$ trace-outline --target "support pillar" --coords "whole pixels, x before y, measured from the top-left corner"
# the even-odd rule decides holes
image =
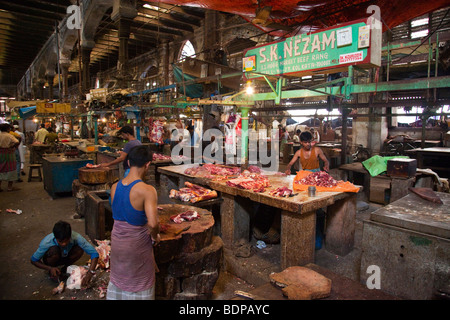
[[[244,107],[242,108],[241,109],[241,123],[242,127],[241,134],[241,165],[248,164],[248,125],[249,113],[249,109],[248,107]]]
[[[92,47],[82,46],[81,50],[82,60],[82,89],[83,93],[88,93],[90,89],[90,66],[90,58],[91,52],[93,48]]]
[[[68,73],[69,65],[61,65],[62,81],[62,95],[61,100],[63,101],[67,101],[68,97]]]
[[[53,87],[54,75],[47,75],[46,78],[46,80],[49,86],[48,94],[48,98],[49,100],[53,100]]]
[[[125,77],[126,75],[125,66],[128,61],[128,43],[131,30],[131,26],[133,19],[137,16],[136,1],[134,0],[114,0],[113,9],[111,16],[112,20],[115,21],[118,28],[119,40],[119,56],[118,60],[117,67],[119,82],[119,87],[126,87]]]

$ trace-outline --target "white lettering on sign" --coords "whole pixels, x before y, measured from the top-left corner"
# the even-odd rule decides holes
[[[264,63],[266,61],[266,57],[264,53],[266,50],[266,48],[261,48],[259,51],[260,56],[262,60],[261,59],[260,63]]]
[[[300,36],[290,38],[283,43],[283,55],[278,57],[278,44],[274,44],[268,47],[263,47],[259,49],[259,55],[260,57],[259,64],[264,64],[264,63],[277,61],[280,59],[289,59],[296,56],[307,55],[316,51],[319,52],[324,51],[328,48],[334,49],[336,40],[334,29],[329,35],[329,36],[325,33],[322,34],[322,39],[320,39],[320,35],[316,34],[316,35]],[[266,52],[270,49],[270,53]]]
[[[275,61],[279,60],[277,58],[277,47],[278,49],[277,45],[275,45],[270,47],[270,61]]]
[[[358,51],[353,53],[345,54],[339,56],[339,62],[340,64],[361,61],[363,60],[363,53],[362,51]]]

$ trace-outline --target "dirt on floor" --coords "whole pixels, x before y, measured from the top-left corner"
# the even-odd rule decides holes
[[[107,286],[109,281],[109,272],[104,270],[98,270],[96,275],[91,281],[90,287],[86,289],[72,290],[66,289],[62,294],[52,295],[53,288],[57,287],[58,283],[50,279],[47,272],[34,266],[30,262],[30,258],[37,248],[41,240],[52,231],[53,226],[57,221],[62,220],[69,222],[73,230],[79,233],[89,240],[85,232],[85,220],[75,218],[77,215],[75,203],[75,198],[68,194],[52,199],[45,189],[43,182],[34,180],[27,182],[27,176],[22,176],[23,182],[14,183],[14,187],[21,189],[10,192],[5,191],[6,187],[5,181],[2,185],[3,191],[0,192],[0,261],[0,300],[104,300],[104,290]],[[212,300],[227,300],[235,297],[234,290],[250,291],[254,286],[231,274],[222,270],[213,291]],[[77,262],[77,265],[87,265],[89,258],[86,254]],[[7,212],[7,209],[21,210],[20,214]]]

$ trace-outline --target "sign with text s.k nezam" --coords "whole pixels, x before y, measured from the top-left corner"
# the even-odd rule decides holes
[[[308,34],[301,34],[279,41],[248,49],[244,52],[243,65],[243,70],[247,79],[260,78],[261,74],[277,76],[281,75],[294,76],[302,76],[317,73],[328,73],[344,71],[351,65],[357,65],[363,68],[377,67],[381,65],[381,25],[377,19],[369,18],[350,22]]]

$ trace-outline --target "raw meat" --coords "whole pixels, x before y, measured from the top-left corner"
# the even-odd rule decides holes
[[[217,193],[215,190],[211,190],[189,182],[185,182],[185,188],[181,188],[179,191],[172,189],[169,194],[169,197],[172,198],[178,199],[185,202],[189,201],[193,203],[205,200],[212,199],[217,197]]]
[[[210,164],[205,164],[202,166],[198,166],[186,169],[184,173],[189,175],[206,177],[217,176],[235,176],[240,174],[240,168],[238,167],[231,167],[222,165]]]
[[[87,269],[83,267],[74,265],[70,265],[72,266],[67,267],[67,273],[71,275],[69,277],[67,280],[67,289],[81,289],[81,283],[83,278],[86,274],[87,273]]]
[[[11,209],[6,209],[5,211],[8,213],[13,213],[19,215],[22,213],[22,210],[18,209],[17,210]]]
[[[304,178],[298,181],[296,181],[296,183],[304,185],[316,186],[325,187],[335,187],[338,183],[338,181],[336,180],[327,173],[325,171],[321,171],[319,172],[315,172],[310,174]]]
[[[100,241],[102,240],[96,240],[96,241],[98,245],[95,250],[99,253],[98,266],[99,267],[103,269],[108,269],[110,265],[110,250],[111,252],[110,240],[106,240]]]
[[[248,171],[252,173],[256,173],[260,174],[261,173],[261,169],[259,167],[252,165],[251,164],[248,168]]]
[[[100,167],[100,164],[96,165],[90,164],[92,163],[87,163],[85,167],[88,168],[96,168]]]
[[[279,187],[275,189],[270,191],[269,194],[273,196],[284,197],[289,197],[292,193],[293,191],[286,187]]]
[[[183,222],[185,221],[189,221],[189,222],[200,218],[200,216],[197,211],[191,210],[187,210],[189,211],[186,211],[177,215],[171,216],[170,218],[173,222],[178,224]]]
[[[151,130],[149,133],[149,138],[151,142],[162,144],[163,142],[164,123],[162,121],[158,120],[153,121],[152,119],[149,119],[149,129]]]
[[[168,229],[169,229],[169,225],[168,224],[160,223],[160,233],[164,233],[163,234],[167,233]]]
[[[65,285],[64,281],[61,281],[58,286],[53,289],[52,292],[53,295],[59,294],[63,292],[65,287]]]
[[[250,171],[245,170],[242,174],[237,177],[239,178],[229,180],[225,183],[229,186],[250,190],[254,192],[264,192],[266,187],[270,187],[270,183],[266,176],[260,174],[254,173],[248,172]]]
[[[153,161],[164,160],[171,160],[171,156],[163,155],[164,154],[153,153],[153,157],[152,159]]]

